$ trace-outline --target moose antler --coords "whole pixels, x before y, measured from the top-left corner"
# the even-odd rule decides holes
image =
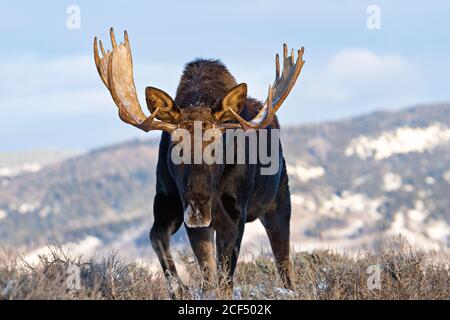
[[[177,127],[175,124],[154,120],[161,108],[157,108],[149,117],[145,116],[139,103],[136,91],[133,74],[132,58],[128,35],[126,31],[124,33],[125,42],[117,45],[113,28],[111,28],[110,33],[112,47],[112,51],[105,52],[102,42],[100,41],[100,48],[102,53],[102,57],[99,56],[97,38],[94,39],[94,57],[96,66],[101,79],[110,92],[113,99],[119,110],[119,116],[121,120],[138,128],[147,132],[151,130],[162,130],[168,132],[174,131]]]
[[[298,57],[295,63],[294,49],[291,50],[291,56],[288,58],[288,48],[285,43],[283,46],[283,70],[280,78],[280,69],[279,54],[276,55],[276,75],[275,80],[272,86],[269,86],[268,96],[263,107],[255,117],[251,121],[247,121],[240,116],[231,107],[230,110],[239,123],[240,124],[235,124],[229,123],[222,125],[226,128],[237,128],[241,127],[245,130],[250,129],[259,129],[268,127],[273,121],[275,114],[289,94],[295,84],[305,62],[303,59],[304,48],[302,47],[298,52]]]

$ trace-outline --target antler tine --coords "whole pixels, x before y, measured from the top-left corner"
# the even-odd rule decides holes
[[[147,132],[151,130],[156,126],[158,125],[158,122],[156,121],[154,122],[155,119],[158,114],[159,114],[160,108],[158,107],[142,124],[142,129]]]
[[[96,36],[94,39],[94,59],[96,66],[98,66],[100,62],[100,59],[98,51],[98,40]]]
[[[157,108],[148,118],[144,114],[138,100],[133,75],[132,58],[128,35],[126,31],[124,33],[124,43],[117,44],[113,28],[110,28],[110,35],[112,47],[112,51],[105,51],[102,43],[100,40],[100,49],[103,56],[99,55],[97,38],[94,39],[94,58],[97,69],[103,82],[110,92],[113,99],[119,110],[119,116],[123,121],[147,132],[151,130],[162,130],[171,132],[178,127],[174,124],[155,120],[161,108]]]
[[[263,114],[261,111],[252,121],[247,121],[244,119],[232,109],[230,107],[230,111],[239,123],[239,125],[230,123],[231,124],[224,124],[223,127],[226,128],[237,128],[242,127],[246,131],[250,129],[257,129],[264,128],[268,126],[272,123],[275,114],[274,110],[272,106],[273,92],[273,88],[269,85],[268,93],[268,97],[267,102],[268,100],[267,108],[264,108],[260,111],[264,110]]]
[[[117,45],[115,37],[114,30],[111,26],[110,31],[110,36],[111,42],[113,49],[114,50],[117,46]]]
[[[290,50],[292,55],[288,56],[288,48],[285,43],[283,46],[283,69],[280,76],[280,59],[278,54],[276,55],[275,64],[276,69],[275,80],[273,84],[269,89],[268,97],[263,107],[255,117],[250,121],[246,121],[232,110],[231,111],[242,127],[246,130],[250,128],[255,129],[269,127],[273,121],[275,114],[281,106],[293,87],[300,73],[304,63],[303,58],[304,48],[302,47],[298,52],[298,57],[295,63],[295,54],[294,49]],[[229,124],[228,127],[234,127]]]
[[[105,50],[103,46],[103,44],[101,40],[99,40],[99,43],[102,54],[104,57],[107,53],[106,54]]]
[[[278,80],[280,76],[280,71],[279,58],[279,54],[276,54],[276,76],[275,80]]]
[[[294,51],[292,48],[290,59],[286,59],[284,62],[283,70],[281,78],[275,80],[273,87],[275,92],[275,104],[274,106],[275,112],[280,108],[282,104],[289,94],[300,74],[303,66],[305,62],[303,59],[304,48],[302,47],[298,52],[297,60],[294,65]],[[287,54],[287,46],[284,46],[285,51]]]
[[[284,43],[283,46],[283,56],[285,62],[287,60],[288,48],[286,43]]]
[[[107,80],[107,70],[108,62],[110,57],[109,54],[105,53],[104,50],[101,40],[100,42],[100,46],[102,53],[103,57],[101,58],[100,58],[98,50],[98,44],[97,37],[95,37],[94,40],[94,58],[97,69],[101,79],[105,86],[109,89],[108,81]]]
[[[124,32],[124,40],[126,45],[129,46],[130,46],[130,44],[128,34],[126,30]]]

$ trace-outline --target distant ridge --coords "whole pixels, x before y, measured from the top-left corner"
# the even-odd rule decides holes
[[[450,102],[418,106],[395,112],[376,112],[351,119],[308,125],[284,126],[282,135],[290,179],[294,212],[291,232],[294,245],[305,248],[347,248],[356,250],[364,246],[375,247],[380,240],[402,233],[411,242],[415,241],[428,249],[450,246]],[[47,163],[35,172],[26,172],[13,176],[0,176],[0,241],[8,245],[29,248],[42,246],[53,240],[64,243],[81,241],[89,237],[98,238],[104,248],[114,248],[125,253],[141,254],[150,252],[147,236],[152,220],[152,203],[155,186],[155,170],[159,139],[135,140],[101,148],[61,161]],[[257,243],[265,237],[255,222],[247,227],[247,240]]]

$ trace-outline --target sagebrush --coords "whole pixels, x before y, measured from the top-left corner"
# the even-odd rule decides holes
[[[249,261],[239,263],[235,280],[235,299],[434,299],[450,299],[450,279],[449,274],[450,260],[448,254],[437,252],[423,252],[403,243],[382,250],[377,253],[366,253],[355,256],[334,253],[330,251],[304,252],[296,252],[292,254],[295,278],[295,292],[282,289],[271,254],[262,253]],[[38,264],[30,265],[4,249],[0,258],[0,293],[2,299],[106,299],[111,300],[134,299],[169,299],[162,273],[142,264],[126,262],[113,254],[100,260],[94,259],[73,258],[55,246],[50,256],[42,256]],[[200,287],[202,283],[201,275],[192,256],[188,254],[179,254],[179,262],[184,270],[190,270],[182,275],[190,292],[186,299],[200,299],[206,297],[201,294]],[[380,289],[367,286],[373,271],[369,266],[376,266],[375,270],[380,270]],[[74,269],[79,271],[79,282],[73,281]],[[220,298],[220,285],[214,297]]]

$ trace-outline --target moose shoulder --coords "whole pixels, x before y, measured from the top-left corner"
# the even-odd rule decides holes
[[[94,40],[94,56],[98,71],[119,110],[119,116],[125,122],[145,131],[162,130],[157,169],[156,195],[154,201],[154,223],[150,233],[150,239],[168,282],[169,291],[174,298],[185,297],[190,293],[180,280],[170,250],[170,238],[184,222],[194,254],[204,275],[203,291],[208,292],[217,287],[217,280],[225,284],[225,296],[230,297],[233,286],[233,278],[246,222],[260,219],[266,230],[283,284],[287,288],[292,288],[289,234],[291,207],[287,173],[279,136],[279,125],[275,115],[294,85],[304,64],[302,47],[296,60],[293,49],[290,55],[284,44],[283,69],[280,73],[280,64],[278,54],[276,58],[276,76],[264,104],[247,96],[247,84],[237,84],[234,78],[223,64],[216,60],[196,60],[186,65],[174,100],[162,90],[152,87],[146,88],[146,102],[151,116],[145,116],[139,103],[134,83],[131,53],[128,36],[125,31],[125,42],[118,45],[111,28],[112,51],[105,51],[100,41],[101,56],[99,55],[97,39]],[[228,161],[208,161],[203,156],[209,153],[216,160],[221,156]],[[267,158],[277,163],[269,173]],[[243,144],[235,143],[243,136]],[[207,140],[214,141],[214,150]]]

